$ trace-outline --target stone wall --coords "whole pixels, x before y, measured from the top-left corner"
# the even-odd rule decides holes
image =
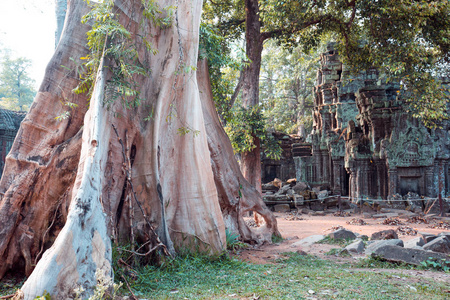
[[[450,121],[444,121],[442,129],[431,130],[423,126],[417,119],[413,119],[402,107],[404,101],[401,97],[400,86],[394,82],[387,82],[376,69],[371,69],[352,76],[345,68],[331,44],[321,58],[321,67],[318,71],[317,84],[315,88],[314,125],[308,143],[301,144],[296,147],[308,147],[312,150],[309,154],[295,155],[294,160],[297,167],[297,179],[330,190],[335,194],[348,195],[354,200],[365,198],[385,199],[395,194],[405,195],[410,192],[429,197],[436,197],[438,193],[439,172],[442,176],[444,193],[449,195]],[[450,80],[443,80],[448,84]]]
[[[25,116],[26,113],[22,112],[17,112],[6,110],[0,108],[0,177],[1,177],[5,162],[6,156],[9,152],[18,130],[21,122]]]
[[[274,160],[266,157],[262,151],[261,165],[262,173],[262,183],[267,183],[277,178],[283,181],[296,177],[296,169],[293,157],[292,145],[300,142],[301,138],[296,135],[288,135],[283,133],[276,132],[272,133],[272,134],[277,141],[279,142],[282,149],[281,160]]]

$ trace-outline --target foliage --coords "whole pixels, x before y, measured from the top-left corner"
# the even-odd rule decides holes
[[[74,93],[92,93],[93,87],[102,58],[107,58],[110,71],[112,75],[107,83],[105,104],[109,106],[115,99],[120,98],[123,106],[127,108],[137,107],[141,101],[138,83],[135,77],[142,76],[148,76],[150,72],[148,54],[156,54],[155,50],[145,36],[134,36],[119,22],[118,15],[114,9],[114,0],[108,0],[93,3],[86,0],[91,9],[82,19],[82,23],[92,23],[92,29],[87,32],[87,43],[90,53],[84,57],[80,57],[82,64],[78,63],[76,71],[80,78],[80,84],[74,89]],[[142,0],[142,10],[143,16],[157,26],[164,28],[172,23],[174,7],[170,6],[163,9],[153,0]],[[144,57],[139,57],[137,48],[139,44],[145,45],[145,52]],[[60,117],[66,118],[68,113]]]
[[[276,244],[280,243],[284,240],[282,236],[273,234],[271,238],[272,243]]]
[[[221,119],[225,125],[232,116],[231,109],[235,101],[231,99],[238,81],[239,73],[245,66],[246,57],[244,51],[231,41],[227,39],[219,33],[219,29],[212,25],[202,22],[200,28],[199,59],[208,59],[208,64],[210,76],[211,87],[216,108]]]
[[[315,82],[319,58],[323,47],[316,51],[304,54],[298,46],[290,51],[276,45],[273,41],[267,42],[263,53],[261,70],[260,91],[260,101],[263,107],[263,113],[267,120],[269,128],[275,131],[284,132],[290,134],[296,134],[301,127],[305,133],[310,132],[312,128],[313,87]]]
[[[21,57],[13,59],[8,55],[5,55],[1,63],[0,78],[0,107],[7,109],[24,111],[28,110],[29,106],[32,102],[36,93],[34,86],[34,80],[29,77],[27,71],[31,66],[31,60]]]
[[[268,132],[265,127],[266,123],[259,107],[254,106],[247,109],[241,106],[232,108],[232,117],[224,128],[230,138],[234,151],[238,153],[248,152],[254,149],[256,146],[253,141],[254,141],[254,137],[258,137],[265,146],[265,154],[269,157],[275,159],[280,159],[282,150],[278,142],[274,139],[273,135]]]
[[[225,234],[226,232],[226,241],[227,249],[230,250],[235,250],[246,247],[246,244],[243,243],[239,241],[239,234],[234,234],[227,229],[226,228]]]
[[[423,262],[421,262],[421,265],[426,269],[432,269],[440,271],[449,272],[450,272],[450,261],[443,259],[440,260],[432,257],[429,257],[429,259]]]
[[[299,1],[291,0],[245,1],[229,0],[227,1],[208,1],[205,7],[205,18],[216,25],[226,37],[237,38],[245,29],[255,25],[261,26],[260,40],[274,39],[281,45],[289,49],[299,46],[305,51],[316,49],[324,38],[331,38],[338,43],[338,49],[344,63],[354,71],[363,70],[374,67],[385,73],[388,79],[400,82],[405,90],[407,108],[413,116],[420,118],[430,127],[438,126],[442,119],[448,118],[447,105],[450,93],[447,86],[441,86],[441,77],[449,77],[450,49],[450,1],[408,0],[397,1],[387,0],[373,1],[369,0],[355,1],[340,0],[334,1]],[[249,3],[258,4],[259,8],[255,24],[247,24],[244,15]]]

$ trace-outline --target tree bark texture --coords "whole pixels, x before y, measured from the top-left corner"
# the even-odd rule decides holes
[[[126,109],[118,98],[111,106],[104,105],[105,87],[108,81],[108,68],[100,68],[91,98],[70,92],[78,85],[77,59],[87,54],[85,34],[90,27],[80,24],[80,19],[88,10],[82,0],[71,0],[61,40],[47,68],[45,77],[29,113],[23,122],[7,160],[0,185],[0,279],[9,270],[23,270],[29,277],[22,289],[24,299],[33,299],[47,291],[57,299],[72,298],[74,288],[81,287],[89,294],[96,282],[96,272],[101,271],[105,277],[111,276],[111,239],[127,241],[132,233],[145,242],[151,239],[153,228],[170,253],[186,248],[211,253],[219,253],[225,249],[225,226],[232,232],[239,232],[243,240],[255,243],[270,241],[271,234],[278,234],[276,220],[263,203],[260,195],[243,177],[234,158],[230,143],[221,126],[211,99],[207,68],[196,75],[199,24],[202,1],[161,0],[156,2],[163,8],[172,5],[176,7],[171,25],[164,27],[156,26],[143,16],[141,1],[117,0],[115,4],[120,22],[132,33],[141,62],[146,62],[151,70],[150,76],[136,76],[142,100],[138,107]],[[266,226],[253,232],[245,223],[241,215],[248,210],[259,211],[266,220]],[[64,113],[64,102],[70,102],[79,105],[66,120],[58,121],[54,118]],[[156,54],[148,50],[141,40],[144,35],[157,50]],[[113,124],[124,144],[124,150],[113,130]],[[125,167],[129,171],[132,190],[125,172]],[[147,248],[151,249],[157,245],[148,243]],[[199,93],[198,77],[203,92]]]
[[[272,235],[280,235],[275,217],[263,202],[260,192],[248,181],[245,178],[241,172],[239,165],[234,156],[232,147],[228,137],[221,124],[214,105],[207,62],[206,59],[198,62],[197,72],[198,82],[204,117],[214,177],[218,193],[221,208],[226,227],[230,232],[240,234],[243,241],[250,242],[271,242]],[[243,218],[244,214],[249,211],[254,211],[260,214],[265,220],[265,225],[252,231],[246,224]]]
[[[259,17],[259,0],[245,0],[246,14],[246,51],[249,61],[248,66],[244,69],[242,91],[243,106],[246,108],[251,108],[259,105],[259,81],[261,65],[263,45],[263,39],[261,33],[261,25]],[[241,157],[241,170],[247,180],[261,193],[261,149],[259,137],[253,137],[255,147],[252,151],[243,153]]]

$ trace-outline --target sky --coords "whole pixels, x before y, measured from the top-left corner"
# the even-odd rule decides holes
[[[56,22],[54,0],[0,0],[0,49],[7,48],[11,50],[11,57],[24,57],[32,60],[32,67],[27,74],[35,80],[36,89],[40,86],[46,67],[53,54],[55,46],[55,38]]]

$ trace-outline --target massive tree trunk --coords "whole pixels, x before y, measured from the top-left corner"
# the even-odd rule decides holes
[[[259,81],[261,65],[263,44],[263,39],[261,33],[261,25],[259,17],[259,0],[245,0],[246,12],[246,53],[250,61],[247,67],[244,69],[242,91],[243,104],[245,108],[249,108],[259,105]],[[241,169],[244,177],[261,193],[261,153],[260,138],[253,136],[255,148],[251,151],[242,153],[241,158]]]
[[[57,299],[71,298],[74,288],[81,287],[89,294],[96,282],[95,271],[101,271],[105,277],[111,276],[111,238],[115,240],[127,240],[132,235],[150,242],[146,249],[158,247],[173,255],[180,247],[218,254],[225,249],[225,226],[232,232],[238,232],[245,241],[259,243],[270,240],[271,234],[278,234],[276,220],[263,203],[259,194],[243,177],[233,156],[231,145],[220,125],[211,98],[207,70],[202,67],[199,75],[201,94],[194,67],[197,63],[198,32],[202,1],[157,1],[162,8],[172,5],[176,7],[171,25],[164,27],[156,26],[143,16],[141,1],[116,0],[116,13],[120,21],[132,34],[140,61],[149,64],[152,73],[147,77],[141,76],[136,77],[142,100],[138,107],[126,109],[118,98],[110,107],[104,106],[105,88],[109,78],[108,59],[104,60],[105,68],[100,66],[89,106],[86,95],[76,95],[71,92],[78,85],[77,59],[87,54],[85,35],[89,26],[80,24],[80,17],[88,11],[82,0],[71,0],[69,4],[66,21],[61,40],[47,68],[45,77],[29,113],[23,122],[7,160],[0,187],[0,279],[9,270],[23,270],[29,277],[22,290],[25,299],[31,299],[47,291]],[[253,232],[245,223],[242,216],[247,210],[256,210],[266,219],[266,226]],[[64,102],[70,102],[78,105],[67,119],[60,121],[54,119],[65,112]],[[149,51],[141,40],[144,35],[157,50],[157,54]],[[114,126],[120,139],[116,137]]]

